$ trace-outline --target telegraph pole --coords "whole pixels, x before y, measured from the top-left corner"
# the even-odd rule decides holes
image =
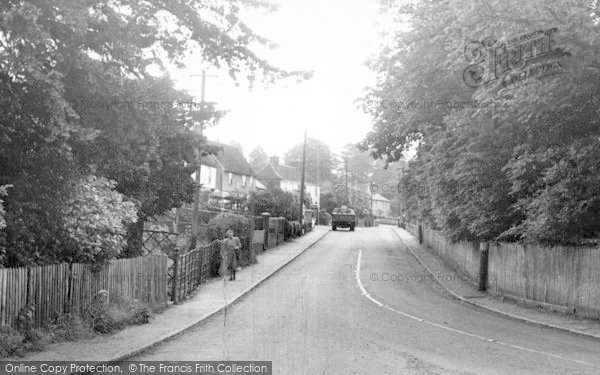
[[[301,175],[300,198],[300,215],[299,217],[300,227],[303,228],[303,207],[304,193],[305,189],[304,188],[305,183],[306,155],[306,151],[307,133],[305,129],[304,136],[303,152],[302,167]]]
[[[196,171],[195,180],[196,189],[195,194],[193,215],[192,230],[192,235],[197,236],[199,232],[199,204],[201,197],[201,161],[202,155],[198,150],[197,154],[198,166]],[[201,76],[201,100],[202,110],[204,110],[205,96],[206,83],[206,79],[207,75],[204,69]],[[200,124],[200,135],[203,136],[203,124]]]
[[[348,156],[346,156],[345,159],[345,195],[346,205],[350,205],[349,199],[348,196]]]
[[[319,219],[320,215],[320,172],[319,168],[320,148],[316,153],[317,158],[316,159],[316,182],[315,199],[317,200],[316,205],[317,203],[316,225],[320,225]]]

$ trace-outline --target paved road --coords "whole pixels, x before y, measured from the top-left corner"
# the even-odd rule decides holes
[[[357,232],[339,231],[329,233],[315,246],[237,303],[224,314],[209,319],[194,329],[134,359],[136,360],[272,360],[275,374],[567,374],[600,374],[600,342],[593,340],[525,324],[480,310],[452,299],[430,280],[390,228],[375,228],[357,228]]]

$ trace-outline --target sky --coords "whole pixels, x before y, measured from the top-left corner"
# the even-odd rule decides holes
[[[262,14],[255,11],[243,14],[244,21],[259,34],[275,42],[279,47],[261,54],[272,64],[286,70],[315,71],[311,79],[299,82],[295,79],[286,79],[266,87],[256,82],[252,90],[244,82],[238,88],[225,71],[207,68],[206,101],[218,103],[216,108],[227,110],[227,114],[216,127],[205,130],[207,138],[229,144],[231,140],[240,143],[246,156],[259,145],[270,155],[283,156],[287,150],[302,142],[305,129],[309,137],[320,139],[329,145],[333,152],[340,152],[344,145],[360,141],[371,128],[371,119],[360,107],[356,100],[363,96],[365,88],[375,83],[375,73],[369,70],[365,64],[369,58],[376,56],[380,45],[380,31],[377,0],[280,0],[280,8],[275,12]],[[171,73],[178,87],[187,90],[199,100],[200,95],[202,63],[191,58],[186,69]]]

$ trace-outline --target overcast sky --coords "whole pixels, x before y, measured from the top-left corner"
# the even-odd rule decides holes
[[[304,129],[308,131],[308,136],[320,139],[326,142],[334,152],[339,152],[345,144],[360,141],[370,128],[370,119],[357,105],[356,100],[362,96],[365,87],[374,83],[375,75],[365,65],[366,61],[377,53],[380,42],[376,0],[283,0],[278,11],[264,15],[253,13],[245,17],[247,23],[258,33],[276,42],[279,46],[265,55],[271,63],[286,70],[299,70],[314,71],[314,77],[298,84],[295,79],[289,79],[267,87],[256,85],[251,93],[247,86],[237,87],[225,72],[209,69],[207,74],[220,76],[207,78],[206,101],[218,102],[218,108],[229,110],[228,114],[218,126],[207,130],[205,134],[211,139],[229,143],[233,140],[242,144],[246,155],[257,146],[262,146],[269,155],[275,154],[281,156],[291,147],[301,142]],[[201,65],[192,61],[186,70],[172,73],[180,88],[186,89],[200,99]]]

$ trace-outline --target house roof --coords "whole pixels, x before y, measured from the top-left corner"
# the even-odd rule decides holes
[[[286,165],[278,165],[276,166],[271,163],[269,163],[262,168],[262,169],[258,171],[256,175],[258,179],[267,181],[272,180],[284,180],[296,182],[300,183],[301,179],[301,170],[295,167]],[[305,177],[307,183],[315,183],[313,179],[306,174]]]
[[[373,200],[387,202],[391,202],[388,199],[378,193],[375,193],[372,198]]]
[[[282,176],[284,180],[299,182],[301,181],[301,171],[297,168],[291,166],[283,165],[279,165],[276,169],[277,173],[281,176]]]
[[[219,163],[214,155],[208,155],[201,158],[201,164],[204,165],[215,168],[220,168],[220,167]]]
[[[284,178],[280,175],[279,175],[272,164],[268,163],[257,172],[256,175],[257,179],[262,180],[281,180]]]
[[[253,176],[254,173],[250,165],[240,150],[232,146],[210,141],[208,141],[208,144],[220,148],[218,152],[214,155],[209,155],[202,158],[202,164],[217,168],[223,167],[224,171],[242,175]]]

